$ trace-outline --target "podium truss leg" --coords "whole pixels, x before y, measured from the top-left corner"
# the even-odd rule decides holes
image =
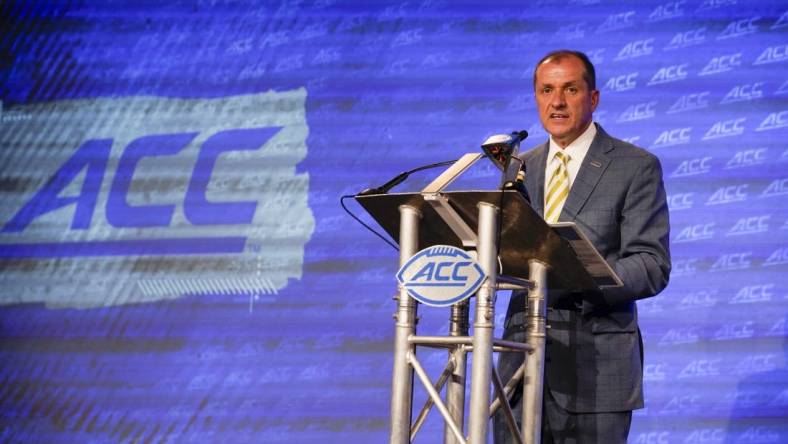
[[[490,391],[493,345],[494,310],[497,274],[497,233],[498,207],[487,203],[479,203],[479,209],[477,243],[478,262],[488,277],[477,293],[477,301],[475,315],[473,341],[473,356],[471,382],[471,400],[469,412],[469,444],[475,444],[487,443],[487,429],[489,421]]]
[[[446,403],[452,418],[462,430],[464,423],[465,391],[466,385],[467,351],[462,344],[449,351],[450,359],[454,359],[455,365],[449,378],[446,389]],[[451,306],[450,328],[449,335],[453,337],[467,336],[469,331],[469,302],[467,299]],[[446,424],[444,433],[445,439],[444,444],[460,444],[452,432],[448,424]]]
[[[546,333],[546,312],[547,266],[543,263],[536,260],[529,260],[529,279],[535,283],[527,297],[527,308],[526,343],[532,347],[532,351],[525,354],[525,373],[523,387],[522,425],[521,429],[523,444],[539,444],[541,439],[542,406],[544,377],[544,368]]]
[[[413,382],[414,374],[408,359],[409,354],[415,354],[415,346],[409,342],[408,338],[416,333],[416,324],[417,302],[410,297],[404,287],[400,287],[397,299],[398,303],[395,319],[394,360],[392,378],[391,414],[391,423],[390,444],[408,444],[410,440],[410,433],[412,409]],[[418,230],[420,214],[416,208],[402,204],[399,208],[400,214],[400,231],[399,235],[400,255],[400,266],[404,265],[417,251],[419,234]]]

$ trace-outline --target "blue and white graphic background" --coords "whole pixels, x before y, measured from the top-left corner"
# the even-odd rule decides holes
[[[786,369],[788,298],[788,9],[781,1],[505,2],[494,4],[447,2],[222,2],[5,2],[0,39],[0,393],[0,442],[384,442],[387,434],[396,262],[396,252],[353,223],[338,207],[338,196],[379,184],[403,170],[473,152],[487,135],[527,128],[529,147],[545,140],[533,102],[531,79],[534,62],[548,50],[567,47],[585,50],[596,63],[602,99],[595,117],[609,132],[653,151],[663,162],[671,209],[674,269],[670,287],[659,297],[639,302],[646,349],[646,408],[636,413],[630,440],[635,443],[776,443],[788,441],[788,373]],[[422,308],[422,332],[446,330],[447,311]],[[443,430],[434,411],[418,439],[435,443]],[[439,371],[443,353],[420,356],[434,375]],[[415,189],[438,172],[417,174],[403,189]],[[494,184],[495,172],[489,164],[473,174]],[[501,294],[498,306],[500,328],[507,297]]]

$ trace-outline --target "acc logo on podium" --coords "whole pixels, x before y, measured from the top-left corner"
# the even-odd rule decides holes
[[[396,276],[399,283],[405,287],[410,296],[427,305],[439,307],[445,307],[468,298],[478,290],[486,276],[477,262],[465,251],[456,247],[443,245],[437,245],[425,249],[417,253],[401,267]]]

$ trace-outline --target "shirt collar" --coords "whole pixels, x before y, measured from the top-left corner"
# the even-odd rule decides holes
[[[592,122],[585,131],[565,148],[562,151],[569,155],[571,160],[580,160],[584,158],[590,147],[597,132],[596,125]],[[561,149],[550,135],[548,158],[548,163],[553,161],[556,152]]]

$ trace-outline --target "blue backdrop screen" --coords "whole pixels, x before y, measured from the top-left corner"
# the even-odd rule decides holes
[[[788,299],[788,13],[785,2],[728,0],[615,2],[584,0],[565,2],[363,2],[326,0],[252,3],[228,1],[142,2],[5,2],[0,48],[0,442],[382,442],[387,439],[397,253],[342,213],[338,197],[381,184],[401,171],[477,151],[487,135],[528,129],[528,148],[546,140],[534,104],[532,74],[535,62],[550,49],[569,48],[586,51],[596,65],[601,102],[594,117],[608,132],[652,151],[662,160],[671,213],[673,272],[667,291],[638,303],[645,344],[646,408],[636,412],[629,441],[640,444],[687,443],[778,443],[788,441],[788,371],[786,367]],[[448,329],[447,311],[423,307],[419,331],[436,335]],[[459,186],[493,187],[498,172],[488,163],[470,171]],[[436,443],[444,429],[435,411],[417,440]],[[442,369],[445,354],[426,354],[421,358],[433,376]],[[400,190],[417,190],[439,171],[415,174]],[[508,294],[498,299],[496,323],[500,333]]]

